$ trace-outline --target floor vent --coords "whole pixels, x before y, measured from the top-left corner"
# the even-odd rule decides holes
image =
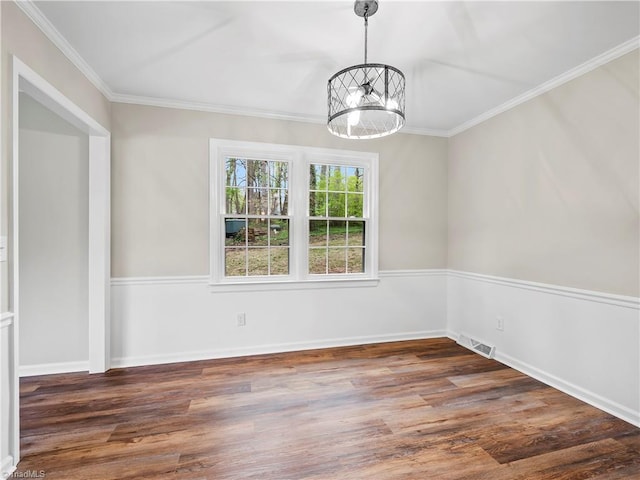
[[[495,354],[495,346],[491,346],[472,338],[465,335],[460,335],[458,339],[457,343],[487,358],[493,358]]]

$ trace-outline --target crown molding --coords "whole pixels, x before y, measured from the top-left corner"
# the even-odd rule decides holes
[[[14,2],[20,9],[71,62],[110,102],[114,95],[110,88],[73,47],[59,31],[52,24],[35,4],[32,0],[14,0]]]
[[[326,121],[326,116],[312,116],[247,108],[186,101],[153,97],[122,94],[115,93],[110,100],[115,103],[120,103],[197,111],[224,114],[263,118],[325,125]],[[407,127],[403,127],[399,133],[443,137],[448,137],[448,132],[441,130]]]
[[[532,89],[476,117],[453,128],[447,132],[447,136],[451,137],[515,107],[549,91],[617,58],[640,47],[640,35],[629,40],[556,77],[555,77]]]
[[[409,127],[405,126],[397,133],[406,134],[411,134],[427,136],[431,136],[448,138],[450,136],[448,131],[444,130],[436,129],[423,128],[413,127]]]
[[[120,103],[169,108],[224,114],[248,116],[289,121],[322,124],[326,122],[326,117],[310,116],[264,110],[222,105],[218,105],[201,102],[194,102],[172,99],[123,94],[115,93],[112,97],[111,101],[115,103]]]

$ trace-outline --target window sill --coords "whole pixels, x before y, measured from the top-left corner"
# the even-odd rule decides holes
[[[337,278],[315,279],[296,281],[289,280],[283,281],[245,281],[241,282],[209,283],[210,289],[212,293],[257,291],[300,290],[327,289],[358,288],[376,287],[379,283],[379,278]]]

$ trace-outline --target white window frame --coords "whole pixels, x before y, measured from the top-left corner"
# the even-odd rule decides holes
[[[215,139],[210,139],[209,177],[210,185],[210,286],[215,290],[256,290],[348,287],[373,286],[378,284],[378,153],[265,143]],[[290,238],[289,244],[290,252],[289,275],[267,276],[225,277],[224,260],[225,172],[225,161],[227,157],[249,158],[280,161],[288,163],[289,184],[288,213]],[[325,164],[361,167],[364,171],[364,187],[363,216],[366,227],[364,272],[340,274],[308,274],[309,194],[309,164]]]

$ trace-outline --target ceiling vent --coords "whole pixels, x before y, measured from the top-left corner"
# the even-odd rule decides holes
[[[495,346],[491,346],[469,336],[461,334],[458,339],[457,343],[487,358],[494,358],[495,352]]]

